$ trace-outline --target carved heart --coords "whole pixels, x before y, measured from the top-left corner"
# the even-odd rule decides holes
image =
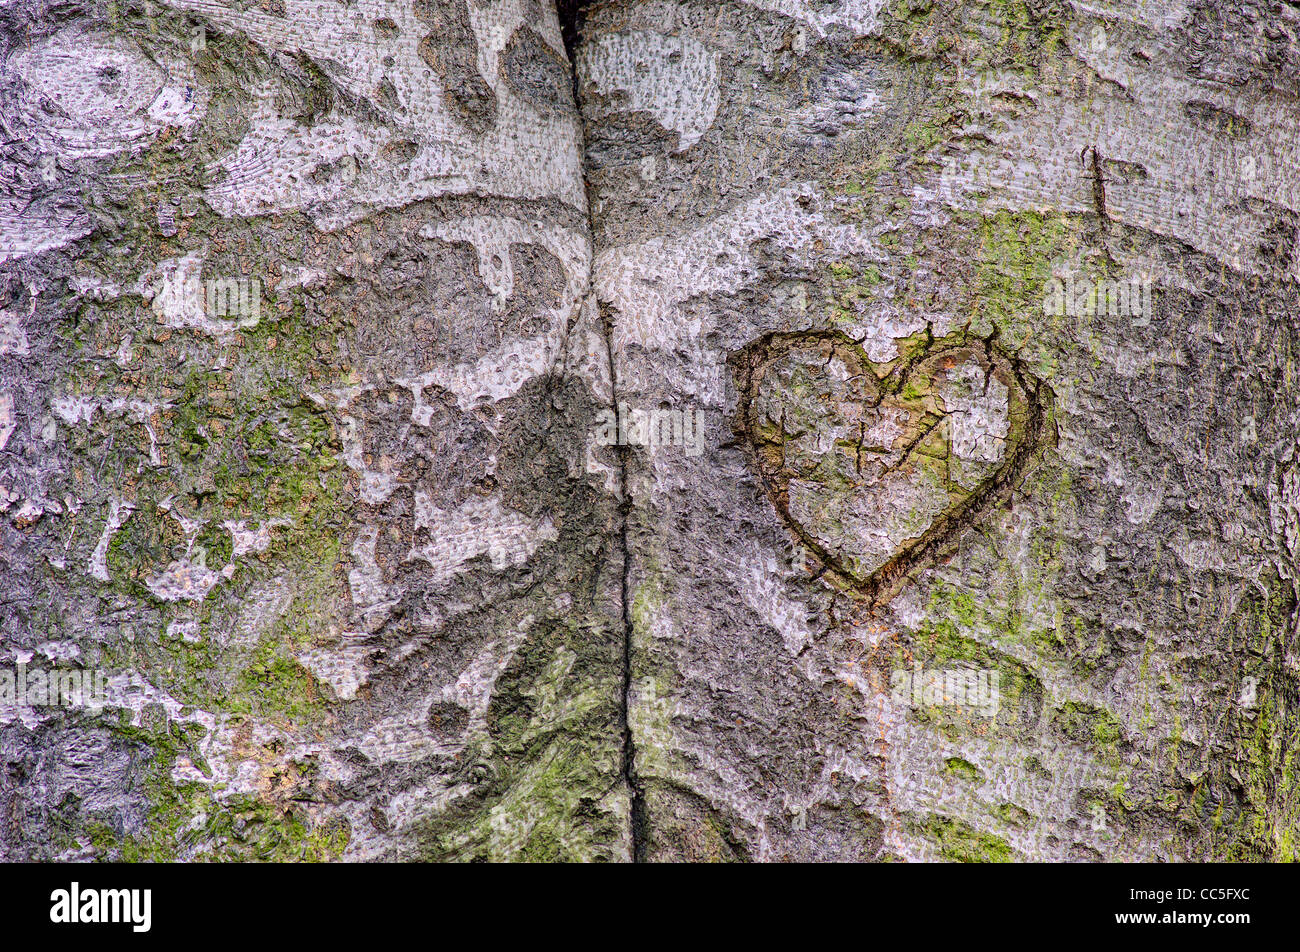
[[[836,331],[772,334],[747,347],[739,358],[740,427],[751,443],[770,499],[791,529],[820,560],[833,580],[880,603],[892,595],[907,572],[941,554],[963,528],[999,502],[1024,473],[1042,434],[1047,391],[990,342],[961,335],[923,342],[904,358],[885,364],[872,363],[854,341]]]

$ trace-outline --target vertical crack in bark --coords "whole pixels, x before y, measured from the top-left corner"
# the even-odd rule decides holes
[[[584,16],[583,10],[588,4],[589,0],[556,0],[556,7],[563,41],[569,59],[575,106],[579,104],[578,93],[578,81],[575,67],[580,33]]]
[[[631,562],[628,532],[632,501],[628,489],[628,447],[618,443],[614,448],[618,463],[618,509],[617,542],[620,559],[620,593],[623,640],[620,727],[622,735],[621,770],[630,800],[629,835],[633,862],[643,862],[645,817],[643,789],[636,773],[634,739],[629,717],[633,682],[633,624],[631,614]],[[556,7],[571,72],[574,104],[582,126],[582,111],[576,67],[576,60],[586,0],[556,0]],[[611,408],[616,415],[619,403],[618,380],[615,363],[612,320],[606,309],[597,303],[603,331],[609,372]],[[585,128],[580,143],[584,185],[586,189]],[[589,234],[594,232],[590,212],[590,190],[587,189],[588,224]],[[594,295],[594,274],[590,274],[588,294]],[[593,233],[592,267],[595,261]]]
[[[628,532],[632,506],[628,478],[628,457],[630,448],[620,443],[614,447],[618,460],[618,509],[619,519],[618,532],[621,560],[621,600],[623,631],[623,668],[621,726],[623,732],[622,769],[630,800],[630,832],[633,863],[644,860],[644,798],[642,786],[636,772],[635,742],[630,721],[631,697],[633,686],[633,644],[634,628],[631,613],[631,562]],[[603,306],[600,311],[605,337],[611,384],[611,402],[616,414],[619,405],[613,343],[612,321]]]

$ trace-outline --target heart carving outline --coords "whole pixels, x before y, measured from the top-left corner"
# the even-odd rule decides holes
[[[1022,481],[1045,446],[1055,440],[1048,423],[1052,394],[1046,384],[1029,374],[1021,361],[999,348],[996,332],[985,339],[961,332],[935,339],[928,331],[904,356],[888,362],[872,362],[856,340],[837,330],[769,332],[730,356],[739,397],[733,429],[744,440],[769,500],[785,525],[822,566],[815,577],[825,577],[836,587],[866,601],[872,609],[890,601],[916,569],[933,564],[951,551],[964,530],[1003,503]],[[901,396],[912,379],[937,362],[952,361],[963,355],[973,355],[1007,388],[1009,427],[1005,450],[998,465],[963,497],[940,512],[919,535],[904,539],[879,566],[866,573],[856,572],[791,512],[788,474],[783,476],[774,460],[771,427],[758,418],[765,381],[775,366],[799,348],[815,348],[841,356],[872,375],[864,378],[867,406],[877,408]]]

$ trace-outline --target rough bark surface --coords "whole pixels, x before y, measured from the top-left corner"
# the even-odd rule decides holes
[[[109,678],[102,706],[0,705],[0,859],[1172,860],[1300,858],[1300,446],[1300,144],[1300,8],[1288,2],[995,0],[730,0],[726,2],[491,0],[0,0],[0,669],[102,669]],[[983,705],[953,703],[952,688],[983,679]]]

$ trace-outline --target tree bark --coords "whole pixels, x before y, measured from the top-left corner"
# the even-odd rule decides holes
[[[993,3],[613,2],[589,10],[579,63],[598,295],[611,335],[618,402],[697,407],[707,421],[704,455],[628,453],[633,760],[645,818],[637,846],[646,859],[1294,859],[1297,644],[1296,153],[1286,142],[1297,120],[1297,11],[1288,5]]]
[[[0,299],[0,674],[102,672],[107,684],[92,704],[0,697],[0,859],[1091,860],[1296,859],[1300,803],[1294,761],[1300,727],[1300,398],[1297,391],[1300,12],[1287,3],[862,0],[613,0],[588,5],[544,0],[32,2],[1,4]]]

